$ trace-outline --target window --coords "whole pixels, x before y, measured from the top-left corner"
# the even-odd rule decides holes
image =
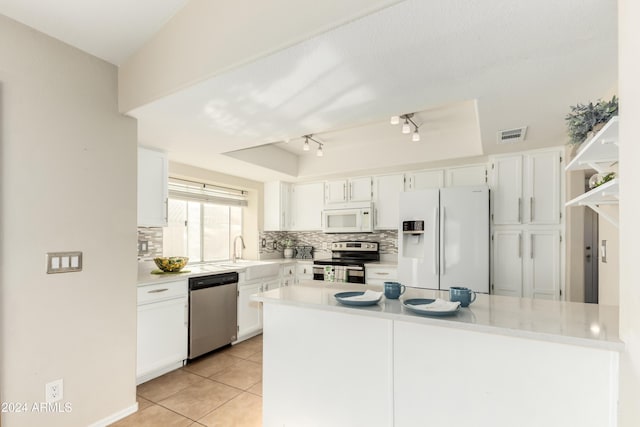
[[[242,234],[242,206],[247,204],[242,191],[225,189],[225,191],[200,184],[174,180],[170,180],[169,187],[168,216],[168,226],[164,228],[163,237],[163,256],[189,256],[189,263],[229,260],[231,252],[231,245],[235,236]]]

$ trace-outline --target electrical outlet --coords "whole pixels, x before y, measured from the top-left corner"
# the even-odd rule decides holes
[[[46,403],[51,403],[59,401],[63,398],[63,379],[59,379],[54,381],[50,382],[45,385],[45,393]]]

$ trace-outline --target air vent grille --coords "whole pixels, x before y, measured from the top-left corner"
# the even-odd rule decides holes
[[[499,131],[497,135],[497,144],[505,144],[512,143],[521,142],[525,139],[527,128],[526,126],[523,127]]]

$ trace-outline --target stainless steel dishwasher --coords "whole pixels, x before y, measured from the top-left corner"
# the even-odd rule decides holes
[[[189,283],[189,341],[188,358],[192,359],[235,341],[237,336],[237,294],[238,272],[230,272],[190,278]]]

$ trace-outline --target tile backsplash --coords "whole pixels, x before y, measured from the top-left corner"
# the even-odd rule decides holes
[[[397,255],[397,231],[392,230],[369,233],[345,234],[329,234],[318,231],[261,232],[258,237],[259,259],[279,258],[283,257],[283,247],[276,243],[289,238],[294,242],[294,246],[313,246],[313,258],[327,258],[331,256],[330,244],[336,241],[351,240],[379,242],[381,255]],[[163,236],[163,229],[159,227],[138,227],[138,260],[152,259],[158,256],[162,256]],[[142,249],[146,246],[146,251]]]
[[[330,244],[336,241],[350,240],[379,242],[381,255],[397,255],[397,242],[398,232],[395,230],[390,230],[371,233],[343,234],[329,234],[318,231],[263,232],[260,233],[259,250],[260,259],[277,258],[282,257],[282,248],[279,244],[274,248],[274,243],[288,238],[294,241],[294,246],[313,246],[313,258],[327,258],[331,256]]]
[[[163,236],[163,229],[160,227],[138,227],[138,260],[151,259],[162,256]]]

